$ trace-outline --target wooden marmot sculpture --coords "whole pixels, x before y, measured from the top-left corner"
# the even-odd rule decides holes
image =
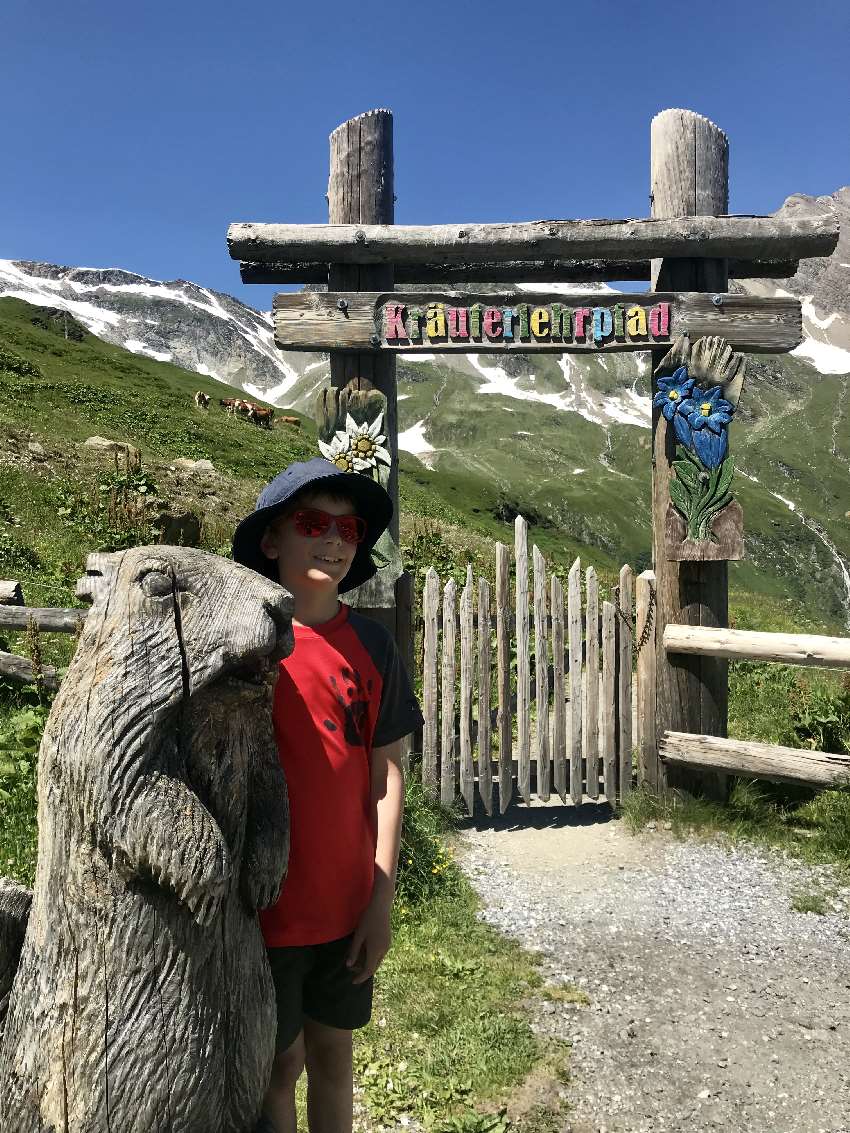
[[[273,1055],[275,1024],[274,994],[255,911],[274,902],[285,872],[288,850],[288,807],[271,722],[271,692],[278,661],[292,649],[290,594],[241,565],[191,549],[159,546],[90,557],[77,594],[94,602],[47,724],[38,762],[38,862],[34,893],[0,881],[0,1130],[10,1133],[251,1133],[258,1119]]]

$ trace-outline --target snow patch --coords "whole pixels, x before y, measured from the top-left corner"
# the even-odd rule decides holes
[[[173,355],[169,352],[165,352],[157,351],[143,342],[131,339],[127,339],[123,344],[125,348],[133,353],[150,357],[155,360],[165,362],[172,361]]]
[[[428,468],[432,469],[434,465],[434,457],[435,449],[426,438],[424,432],[425,419],[421,419],[408,429],[398,434],[397,443],[398,449],[414,455]]]
[[[584,468],[574,468],[573,471],[572,475],[579,475],[584,473],[588,470]]]
[[[791,352],[792,356],[799,358],[809,363],[822,374],[850,374],[850,350],[817,340],[807,336],[802,343]]]
[[[401,360],[411,362],[430,362],[436,360],[436,354],[428,353],[412,352],[414,353],[400,353],[398,356]]]

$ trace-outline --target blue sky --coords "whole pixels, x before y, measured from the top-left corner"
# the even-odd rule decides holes
[[[269,306],[273,288],[243,287],[224,241],[231,220],[325,221],[329,134],[341,121],[378,105],[391,108],[395,119],[397,223],[648,215],[649,121],[658,110],[676,106],[692,108],[717,122],[730,136],[731,212],[770,212],[792,193],[827,194],[850,181],[849,0],[778,0],[700,5],[659,1],[526,4],[505,2],[404,4],[370,0],[272,4],[150,0],[134,5],[113,1],[4,0],[0,103],[4,109],[0,161],[0,256],[90,266],[118,266],[160,279],[185,278],[228,292],[258,307]]]

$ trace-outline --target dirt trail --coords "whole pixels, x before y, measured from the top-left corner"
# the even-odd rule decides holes
[[[565,1128],[575,1133],[672,1133],[722,1129],[770,1133],[850,1133],[850,891],[839,887],[830,868],[805,866],[768,851],[696,841],[680,842],[662,831],[634,836],[600,809],[535,806],[516,810],[492,827],[469,827],[461,838],[461,861],[483,899],[485,919],[544,954],[544,968],[552,981],[576,984],[589,995],[588,1006],[541,1002],[535,1024],[542,1033],[572,1042],[571,1111]],[[824,893],[827,915],[795,912],[791,898],[798,894]]]

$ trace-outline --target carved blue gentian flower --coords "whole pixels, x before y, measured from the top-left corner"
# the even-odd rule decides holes
[[[721,397],[721,387],[717,385],[707,389],[697,388],[693,390],[693,395],[679,405],[679,413],[686,417],[693,432],[692,447],[706,468],[714,468],[720,465],[725,457],[728,449],[728,426],[734,413],[734,408],[731,403]]]
[[[653,398],[653,405],[661,408],[664,416],[668,421],[672,421],[678,439],[686,445],[690,446],[692,441],[691,429],[687,416],[683,415],[681,407],[688,399],[695,384],[694,379],[688,378],[686,368],[682,365],[670,376],[657,379],[659,390]]]

